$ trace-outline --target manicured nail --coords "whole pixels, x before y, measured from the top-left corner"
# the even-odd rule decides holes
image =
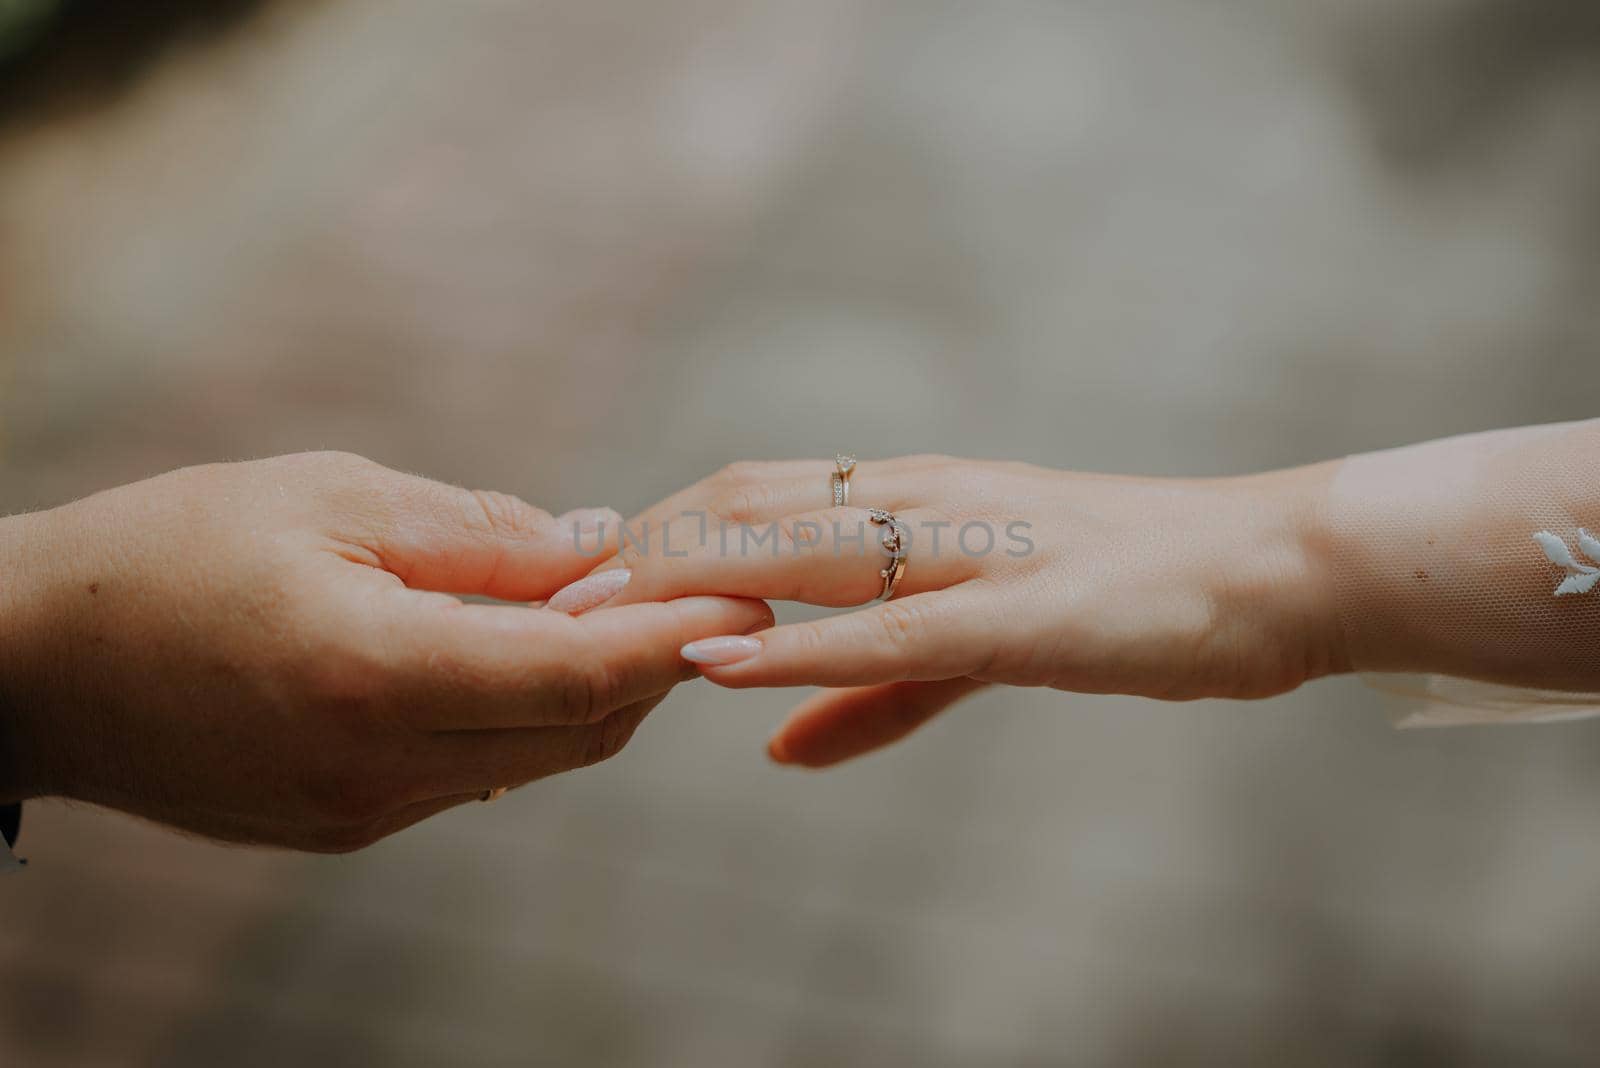
[[[762,643],[759,639],[743,636],[721,636],[690,642],[681,648],[680,655],[685,659],[694,663],[710,665],[728,665],[748,659],[762,650]]]
[[[564,587],[550,598],[545,607],[549,609],[575,615],[591,610],[610,600],[625,587],[631,578],[631,571],[627,569],[613,569],[596,573]]]

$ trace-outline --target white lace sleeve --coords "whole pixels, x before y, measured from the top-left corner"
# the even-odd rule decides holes
[[[1434,725],[1562,719],[1600,714],[1600,542],[1590,531],[1600,529],[1600,420],[1489,432],[1348,458],[1336,474],[1330,492],[1331,551],[1338,611],[1353,666],[1378,687],[1414,697],[1420,706],[1402,721],[1403,725]]]

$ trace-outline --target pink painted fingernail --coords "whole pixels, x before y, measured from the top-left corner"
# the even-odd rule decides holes
[[[680,654],[684,659],[696,663],[710,665],[728,665],[748,659],[761,651],[762,643],[759,639],[743,636],[721,636],[691,642],[681,647]]]
[[[629,569],[613,569],[596,573],[566,586],[551,597],[545,608],[573,615],[577,615],[597,607],[610,600],[624,588],[632,577]]]

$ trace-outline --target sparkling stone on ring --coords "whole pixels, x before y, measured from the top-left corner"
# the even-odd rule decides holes
[[[854,455],[840,453],[835,455],[835,470],[830,476],[833,505],[838,508],[848,505],[850,493],[850,477],[857,463]]]

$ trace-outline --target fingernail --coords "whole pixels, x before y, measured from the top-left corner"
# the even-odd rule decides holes
[[[571,527],[578,534],[593,533],[606,524],[620,524],[620,515],[610,508],[582,508],[572,510],[557,517],[556,521],[563,529]]]
[[[761,651],[763,645],[759,639],[743,636],[721,636],[691,642],[681,647],[680,654],[684,659],[695,663],[711,665],[727,665],[745,660]]]
[[[775,736],[767,743],[767,752],[770,759],[779,764],[788,764],[792,763],[791,757],[781,740],[781,736]]]
[[[595,608],[610,600],[624,588],[631,578],[631,571],[627,569],[612,569],[594,574],[564,587],[550,598],[545,607],[549,609],[575,615]]]

